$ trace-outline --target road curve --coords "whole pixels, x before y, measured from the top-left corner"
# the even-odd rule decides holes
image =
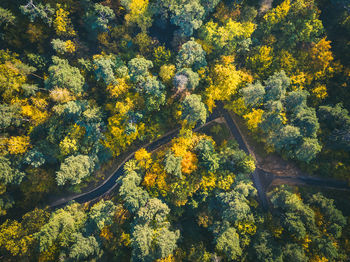
[[[64,206],[70,202],[74,200],[75,202],[82,203],[88,202],[104,196],[114,189],[117,185],[116,180],[123,174],[124,166],[126,162],[134,157],[134,153],[139,149],[137,149],[126,157],[123,161],[107,179],[103,181],[103,183],[98,186],[90,191],[77,195],[62,198],[50,204],[48,208],[60,208]],[[145,148],[149,152],[156,150],[157,148],[170,142],[173,138],[177,136],[179,132],[179,128],[178,128],[169,132],[158,139],[145,145],[139,148]],[[219,108],[215,110],[210,114],[206,121],[206,124],[220,117],[220,112]],[[194,129],[197,130],[203,126],[199,126]]]

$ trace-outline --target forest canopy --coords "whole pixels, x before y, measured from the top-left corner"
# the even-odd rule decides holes
[[[0,261],[143,261],[148,262],[201,261],[308,261],[312,262],[345,261],[350,260],[350,113],[350,3],[343,0],[83,0],[2,0],[0,4]]]

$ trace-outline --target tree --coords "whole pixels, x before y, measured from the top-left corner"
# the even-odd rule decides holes
[[[71,245],[73,240],[72,235],[77,232],[86,220],[86,215],[78,203],[74,203],[70,205],[56,211],[52,213],[48,223],[41,227],[40,231],[34,236],[38,242],[40,252],[46,251],[50,249],[53,245],[57,244],[63,248],[67,248]]]
[[[166,221],[170,210],[166,204],[162,203],[161,200],[153,198],[148,200],[147,204],[143,207],[139,209],[136,220],[137,223],[133,230],[131,242],[132,249],[132,257],[133,261],[152,261],[167,257],[172,254],[176,247],[176,243],[179,237],[179,231],[172,231],[169,229],[170,223]]]
[[[75,36],[76,34],[72,25],[72,23],[69,17],[69,12],[65,10],[58,4],[57,7],[58,7],[55,13],[55,18],[53,22],[53,25],[56,31],[56,34],[60,36]]]
[[[188,96],[183,100],[182,105],[182,119],[187,120],[190,124],[194,125],[198,123],[203,125],[206,121],[207,115],[207,111],[204,104],[202,103],[201,98],[199,95],[195,95],[193,94]]]
[[[18,256],[26,256],[31,247],[34,240],[32,235],[26,235],[25,230],[19,222],[15,221],[6,220],[0,227],[0,248],[2,255],[9,254],[11,258]]]
[[[176,156],[170,151],[169,150],[165,157],[164,161],[165,167],[164,165],[164,170],[169,174],[171,174],[178,178],[182,179],[182,165],[181,167],[182,157],[180,156]]]
[[[225,254],[226,257],[230,260],[235,260],[242,255],[242,250],[239,243],[239,236],[236,231],[234,227],[230,227],[219,233],[215,236],[216,250],[217,250],[221,253]]]
[[[273,144],[277,150],[286,152],[289,156],[292,156],[295,149],[296,149],[298,144],[300,144],[300,141],[302,138],[299,128],[294,126],[288,125],[285,126],[281,128],[281,129],[275,136],[271,138]]]
[[[86,14],[85,16],[86,24],[88,27],[88,29],[95,33],[106,31],[108,30],[108,23],[115,18],[115,15],[112,9],[107,6],[100,4],[97,3],[93,5],[93,6]]]
[[[62,164],[61,162],[60,170],[56,172],[56,180],[58,185],[61,186],[67,183],[67,182],[72,184],[73,185],[81,183],[82,179],[90,175],[93,170],[95,165],[91,158],[89,156],[85,155],[79,155],[75,156],[71,156],[66,158]]]
[[[139,83],[138,87],[138,91],[144,95],[146,104],[146,110],[149,111],[159,111],[160,107],[160,106],[164,105],[166,97],[165,88],[165,86],[154,76],[147,76]]]
[[[210,85],[206,88],[205,92],[207,99],[206,103],[210,111],[215,105],[215,101],[226,101],[231,99],[232,95],[235,95],[239,86],[247,75],[242,72],[243,71],[238,71],[233,63],[235,59],[231,56],[223,56],[218,63],[214,65],[210,72],[210,77],[212,81]]]
[[[11,136],[8,140],[7,142],[8,146],[8,152],[11,154],[15,155],[19,154],[23,154],[31,147],[30,142],[30,138],[27,136]]]
[[[259,231],[255,237],[255,241],[254,242],[252,251],[254,252],[255,257],[258,261],[275,262],[281,262],[283,261],[282,256],[282,250],[280,246],[276,240],[274,238],[268,231],[264,230],[265,231]]]
[[[199,68],[204,67],[207,65],[206,58],[205,59],[206,54],[201,45],[198,43],[192,40],[190,40],[182,45],[180,50],[176,58],[177,63],[176,64],[177,68],[181,68],[185,67],[192,68],[196,72]]]
[[[128,66],[130,78],[133,82],[139,82],[143,80],[144,80],[145,77],[149,75],[149,74],[148,70],[153,67],[153,62],[142,57],[137,57],[132,59],[128,62]]]
[[[176,74],[173,81],[174,85],[177,90],[177,92],[187,89],[190,91],[192,91],[198,86],[199,82],[199,75],[188,68],[184,68],[180,70],[176,73]]]
[[[92,206],[89,212],[88,217],[89,215],[88,221],[94,225],[92,226],[96,229],[101,230],[103,227],[111,225],[113,222],[113,218],[115,214],[116,210],[116,206],[114,205],[112,201],[106,201],[102,200]]]
[[[285,100],[285,106],[287,110],[288,111],[292,112],[295,114],[302,109],[307,107],[307,98],[309,94],[307,91],[303,90],[296,90],[298,91],[293,91],[288,93]]]
[[[266,101],[275,100],[279,100],[284,99],[286,91],[290,84],[290,80],[286,75],[284,71],[283,71],[276,73],[268,78],[264,83],[265,85],[265,92],[266,90],[265,97],[265,103]]]
[[[58,39],[53,39],[51,42],[53,48],[57,53],[62,54],[67,53],[71,53],[75,52],[76,49],[74,43],[70,40],[65,41]]]
[[[129,166],[133,165],[132,160],[126,163],[124,168],[125,172],[125,176],[121,178],[121,185],[119,191],[121,196],[125,202],[125,206],[130,212],[135,213],[143,206],[146,204],[149,198],[149,194],[139,186],[141,182],[141,176],[132,169],[131,170],[125,169]]]
[[[44,156],[41,152],[36,149],[31,149],[33,150],[28,151],[25,155],[23,159],[23,161],[24,163],[32,166],[36,168],[42,166],[45,162],[46,160]]]
[[[69,248],[69,258],[75,261],[82,261],[97,255],[100,253],[100,247],[95,237],[93,236],[85,237],[80,233],[76,233],[71,236],[75,239],[75,240]]]
[[[258,106],[263,102],[263,98],[265,94],[265,89],[260,82],[256,82],[255,84],[249,84],[245,87],[240,90],[241,93],[243,98],[246,105],[249,106],[253,107]]]
[[[113,70],[115,67],[115,62],[112,60],[113,58],[109,56],[95,55],[93,58],[93,66],[95,74],[97,80],[103,80],[107,86],[108,85],[111,84],[115,79]]]
[[[125,19],[128,24],[132,24],[135,23],[140,27],[143,32],[146,32],[148,28],[152,25],[152,13],[149,7],[149,1],[147,0],[122,0],[121,5],[127,10],[128,14],[125,15]]]
[[[9,25],[14,25],[16,18],[12,13],[10,10],[0,7],[0,26],[4,25],[6,28]]]
[[[11,167],[11,162],[6,158],[2,156],[0,156],[0,180],[1,184],[7,185],[8,184],[20,184],[25,174]]]
[[[25,15],[28,15],[31,22],[35,22],[33,21],[37,19],[35,18],[40,18],[46,23],[50,25],[51,25],[52,21],[52,17],[54,13],[54,9],[48,4],[42,5],[44,4],[38,3],[40,4],[35,5],[33,0],[29,0],[29,2],[25,5],[21,5],[20,8],[21,12]]]
[[[176,69],[174,65],[170,64],[165,64],[160,67],[159,77],[164,81],[162,82],[169,84],[173,78],[175,74]]]
[[[56,87],[62,88],[66,88],[71,91],[75,94],[79,94],[83,91],[84,79],[80,72],[78,68],[70,66],[67,60],[63,59],[53,56],[52,58],[53,64],[48,68],[49,76],[45,81],[45,85],[48,89],[52,89]]]
[[[219,163],[220,159],[219,154],[215,152],[215,147],[214,149],[213,141],[207,139],[203,139],[198,142],[198,143],[195,148],[195,151],[198,152],[199,163],[207,170],[211,172],[215,172],[219,167]]]
[[[20,115],[20,108],[19,106],[15,104],[11,105],[5,104],[0,104],[0,115],[2,116],[0,119],[0,127],[1,129],[5,129],[9,127],[19,127],[22,122],[22,119]]]
[[[203,21],[205,11],[199,0],[190,1],[184,0],[180,0],[179,2],[170,6],[171,16],[170,20],[172,24],[179,26],[181,30],[180,33],[185,36],[191,36],[195,30],[199,28],[202,24],[202,19]]]
[[[317,120],[316,112],[314,108],[306,107],[307,108],[300,109],[296,115],[295,114],[293,124],[298,127],[299,127],[301,134],[303,137],[316,138],[319,127],[318,118]]]
[[[249,22],[242,23],[234,21],[230,18],[223,26],[219,26],[216,22],[210,21],[203,26],[200,35],[207,45],[208,44],[215,48],[215,53],[222,53],[233,54],[240,44],[251,36],[255,29],[255,25],[253,23]]]

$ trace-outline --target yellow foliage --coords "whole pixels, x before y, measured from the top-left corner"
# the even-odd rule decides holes
[[[249,62],[251,66],[259,75],[264,75],[269,73],[271,64],[272,64],[273,59],[273,48],[269,46],[264,45],[262,46],[261,46],[256,54],[249,58]]]
[[[216,186],[216,181],[217,179],[214,173],[210,172],[206,175],[203,175],[202,178],[200,185],[202,190],[205,191],[209,191],[213,190]]]
[[[75,52],[76,48],[75,44],[70,40],[68,40],[66,41],[65,42],[66,51],[69,53],[71,53]]]
[[[128,8],[129,13],[125,15],[125,19],[127,23],[135,23],[140,27],[143,32],[147,30],[147,28],[151,26],[152,22],[151,14],[148,10],[149,0],[132,0]]]
[[[128,247],[129,246],[131,242],[130,238],[130,234],[128,234],[124,232],[121,233],[123,234],[121,234],[119,242],[124,246]]]
[[[311,241],[311,240],[307,234],[303,240],[303,241],[302,245],[304,250],[308,250],[309,246],[309,244]]]
[[[236,114],[240,116],[243,116],[248,110],[246,106],[243,98],[241,97],[237,99],[232,101],[231,103],[225,106],[227,109],[231,110]]]
[[[172,80],[175,74],[176,69],[175,65],[171,64],[165,64],[160,67],[160,70],[159,75],[162,80],[166,83],[170,83]]]
[[[13,54],[8,51],[0,50],[0,61],[4,61],[6,62],[0,63],[0,92],[5,100],[10,101],[13,97],[13,93],[17,93],[21,90],[21,86],[25,83],[27,79],[25,74],[20,71],[16,66],[17,64],[20,65],[23,63],[17,59],[17,54]]]
[[[111,84],[108,85],[107,89],[111,95],[112,96],[115,98],[117,98],[121,95],[128,91],[130,88],[130,87],[127,83],[125,78],[117,78],[116,80],[116,84],[111,83]]]
[[[276,24],[282,21],[287,15],[289,11],[291,6],[290,4],[290,0],[287,0],[283,2],[275,8],[270,11],[264,15],[263,19],[267,22],[268,26],[271,26]]]
[[[8,146],[8,150],[10,154],[22,154],[24,153],[31,147],[30,142],[30,138],[27,136],[11,136],[8,140],[7,142]]]
[[[331,62],[334,60],[330,45],[331,41],[327,41],[326,38],[322,38],[318,43],[314,44],[310,51],[310,56],[311,60],[309,63],[312,67],[312,71],[316,80],[321,79],[327,76],[328,77],[334,73],[334,69],[331,66]]]
[[[75,98],[68,89],[64,88],[59,88],[57,87],[50,91],[50,98],[54,101],[60,103],[65,103],[70,101],[75,100]]]
[[[327,89],[325,85],[320,85],[316,86],[316,87],[312,89],[312,94],[317,98],[322,100],[326,98],[328,96]]]
[[[28,105],[23,105],[21,108],[21,112],[23,116],[28,117],[33,121],[34,126],[38,125],[41,123],[45,122],[48,118],[49,116],[47,111],[42,111],[40,110],[36,107],[32,105],[26,104]]]
[[[321,257],[318,255],[316,255],[309,260],[311,262],[327,262],[330,261],[326,258],[322,256]]]
[[[252,131],[256,131],[258,127],[258,125],[262,122],[262,118],[264,111],[260,109],[255,109],[253,108],[251,112],[243,116],[245,120],[246,118],[247,127]]]
[[[243,71],[237,71],[234,65],[232,64],[233,60],[232,56],[224,57],[222,59],[222,63],[216,64],[210,73],[213,83],[206,88],[206,103],[209,108],[210,112],[215,104],[215,100],[225,101],[226,100],[230,100],[231,96],[235,94],[238,88],[242,81]]]
[[[66,137],[60,142],[59,146],[61,153],[61,154],[65,156],[70,154],[78,150],[77,143],[78,142],[74,139],[68,138],[70,137]]]
[[[304,72],[298,72],[300,73],[291,76],[290,78],[291,82],[291,86],[293,90],[300,90],[304,89],[304,87],[306,80],[306,76]]]
[[[158,259],[154,262],[174,262],[176,261],[174,256],[171,254],[169,256],[161,259]]]
[[[135,152],[135,158],[139,163],[140,166],[147,169],[150,165],[152,163],[151,154],[146,151],[146,149],[142,148]]]
[[[240,221],[236,223],[236,225],[237,231],[241,234],[245,234],[254,235],[256,232],[256,225],[250,222],[246,222]]]
[[[197,169],[197,166],[198,160],[195,154],[191,152],[186,152],[186,153],[183,157],[182,162],[181,160],[182,173],[186,174],[190,174],[191,173]]]
[[[230,173],[226,175],[222,175],[218,176],[217,181],[217,186],[218,188],[226,191],[230,190],[231,187],[234,182],[235,175],[232,173]]]
[[[106,239],[107,241],[112,239],[113,238],[113,234],[110,230],[110,227],[106,226],[105,226],[101,229],[100,236],[100,237]]]
[[[66,11],[59,6],[61,5],[58,5],[58,9],[57,9],[55,14],[55,18],[53,22],[53,25],[57,34],[58,35],[75,36],[76,34],[71,24],[70,18],[68,17],[69,13],[70,12]]]

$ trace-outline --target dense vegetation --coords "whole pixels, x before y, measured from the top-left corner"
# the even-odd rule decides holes
[[[302,188],[285,185],[273,187],[268,194],[268,211],[262,207],[251,176],[256,167],[255,159],[240,149],[224,124],[212,124],[195,133],[194,128],[205,124],[208,117],[220,103],[242,121],[242,127],[264,154],[276,153],[311,175],[350,182],[350,93],[348,89],[350,82],[350,3],[340,0],[274,0],[271,8],[263,9],[265,1],[247,0],[234,1],[222,0],[4,0],[0,5],[0,261],[295,261],[348,261],[350,257],[350,229],[348,191],[339,195]],[[134,149],[134,157],[125,163],[123,174],[117,179],[118,188],[105,199],[83,204],[72,202],[56,210],[46,207],[61,197],[89,191],[111,175],[115,167]],[[169,143],[148,153],[144,145],[179,127],[181,132]]]

